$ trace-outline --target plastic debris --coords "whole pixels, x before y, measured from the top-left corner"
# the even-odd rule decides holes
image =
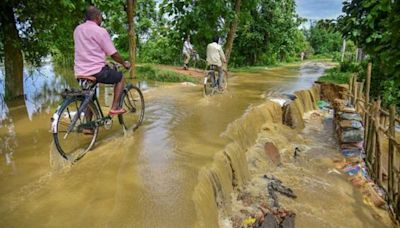
[[[256,218],[250,217],[248,218],[246,218],[243,222],[244,225],[251,225],[255,223],[256,222]]]
[[[361,168],[360,165],[356,164],[358,165],[348,165],[342,170],[350,176],[352,176],[360,172]]]
[[[355,148],[354,149],[350,148],[351,149],[342,149],[342,154],[346,157],[353,157],[360,156],[362,151],[361,149]]]
[[[317,105],[319,109],[330,108],[331,105],[329,105],[331,104],[323,100],[319,100],[317,103]]]

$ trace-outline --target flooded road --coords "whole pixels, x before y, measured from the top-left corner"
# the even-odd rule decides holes
[[[300,68],[296,66],[271,69],[254,73],[236,73],[229,81],[229,92],[208,98],[203,98],[200,86],[163,84],[145,90],[146,111],[144,124],[133,134],[124,136],[116,120],[111,131],[100,128],[100,140],[86,156],[76,164],[71,166],[60,157],[55,150],[49,130],[49,120],[57,105],[59,98],[56,94],[64,88],[75,85],[71,74],[53,74],[51,67],[43,69],[44,73],[25,78],[25,99],[5,104],[1,102],[0,122],[0,227],[52,227],[56,226],[69,227],[83,226],[100,227],[185,227],[201,226],[210,227],[218,224],[217,214],[210,213],[210,217],[206,218],[199,216],[199,210],[207,211],[208,196],[197,193],[202,191],[198,174],[214,162],[216,152],[223,150],[229,142],[228,138],[221,135],[225,132],[230,123],[241,117],[249,108],[264,102],[267,95],[272,93],[291,93],[297,90],[308,88],[324,72],[324,66],[316,64],[309,64]],[[103,106],[109,103],[112,90],[106,87],[101,87],[99,93]]]

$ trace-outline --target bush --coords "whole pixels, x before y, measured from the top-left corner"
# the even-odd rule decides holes
[[[325,82],[329,82],[339,84],[347,84],[349,81],[353,73],[351,72],[342,72],[337,68],[331,68],[333,69],[328,69],[325,74],[321,77],[319,79],[320,81]]]

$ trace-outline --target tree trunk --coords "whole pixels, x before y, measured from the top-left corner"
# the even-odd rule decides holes
[[[5,5],[0,6],[2,13],[0,13],[1,25],[1,30],[3,33],[4,56],[5,76],[5,98],[10,99],[18,97],[23,95],[23,57],[21,47],[21,41],[16,27],[16,23],[13,10],[11,6],[3,4]]]
[[[134,20],[136,13],[136,8],[137,0],[127,0],[128,10],[127,8],[128,20],[128,30],[129,48],[129,52],[131,67],[130,74],[130,78],[134,78],[135,76],[135,72],[136,52],[136,41],[135,24]]]
[[[235,0],[234,11],[235,9],[235,14],[234,18],[230,24],[230,29],[228,33],[226,46],[225,48],[225,52],[227,63],[229,62],[230,57],[232,50],[232,48],[236,32],[238,23],[238,19],[240,11],[241,0]]]
[[[346,47],[346,41],[347,40],[343,39],[342,49],[341,58],[341,62],[345,61],[344,60]]]

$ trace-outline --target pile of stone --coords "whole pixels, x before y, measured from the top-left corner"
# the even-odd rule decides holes
[[[359,113],[358,114],[353,106],[346,104],[346,100],[335,99],[333,103],[334,113],[334,120],[338,142],[339,142],[340,150],[345,160],[337,160],[337,167],[348,175],[353,185],[362,188],[363,195],[370,199],[371,204],[381,208],[385,204],[384,197],[384,193],[371,179],[368,174],[365,162],[365,153],[363,148],[364,140],[364,128],[362,122],[362,118]]]
[[[337,137],[339,142],[341,153],[349,160],[353,162],[362,162],[363,153],[364,131],[362,120],[360,114],[356,112],[355,108],[349,105],[345,105],[345,101],[343,100],[336,99],[333,104],[335,111],[334,117],[335,121]]]

